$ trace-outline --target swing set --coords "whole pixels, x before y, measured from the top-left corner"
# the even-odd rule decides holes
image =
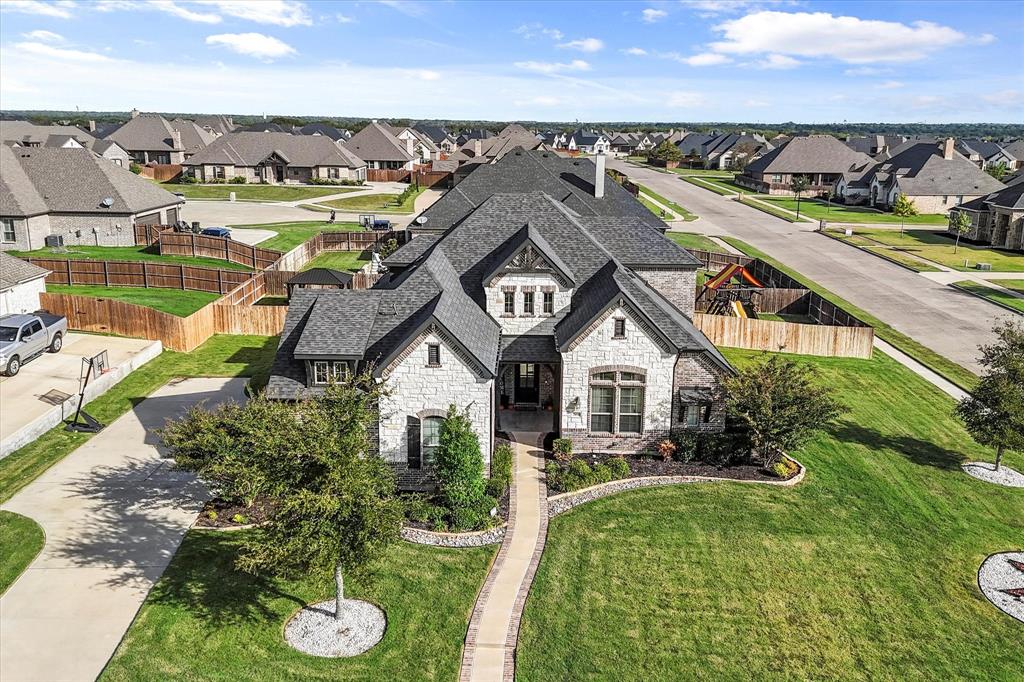
[[[703,302],[707,304],[706,313],[718,315],[731,315],[742,318],[757,318],[757,300],[761,295],[760,290],[765,286],[742,265],[730,264],[706,281],[697,301],[698,307]]]

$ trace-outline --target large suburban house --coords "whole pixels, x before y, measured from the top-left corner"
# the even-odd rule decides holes
[[[480,167],[497,162],[514,150],[533,150],[545,147],[543,140],[520,125],[514,123],[506,126],[498,135],[483,139],[479,138],[470,139],[455,153],[448,158],[458,163],[458,167],[454,174],[456,184]]]
[[[774,148],[763,136],[756,134],[750,135],[742,133],[726,133],[712,136],[700,144],[699,158],[704,168],[725,170],[739,168],[750,163]],[[689,135],[677,143],[677,147],[685,145]]]
[[[900,194],[906,195],[921,213],[945,213],[955,206],[988,195],[1001,189],[1003,185],[955,150],[955,142],[951,137],[939,142],[908,142],[893,150],[888,159],[846,173],[836,182],[836,193],[848,203],[860,203],[864,201],[877,208],[890,208]]]
[[[1007,170],[1013,170],[1018,167],[1019,159],[1012,153],[1007,151],[1002,144],[992,141],[976,139],[957,139],[955,146],[955,150],[963,155],[969,160],[983,170],[993,166],[1003,165]]]
[[[747,165],[743,172],[735,176],[736,184],[763,194],[786,195],[793,194],[791,183],[794,177],[803,176],[809,181],[806,193],[811,194],[823,193],[831,190],[836,182],[852,169],[865,168],[874,164],[874,160],[868,155],[850,148],[844,143],[831,135],[811,135],[792,138]]]
[[[455,137],[443,127],[424,124],[415,124],[413,129],[429,138],[437,147],[442,154],[452,154],[458,147]]]
[[[572,152],[576,152],[588,154],[604,154],[608,152],[610,148],[610,141],[599,131],[578,129],[569,135],[565,144],[565,148]]]
[[[0,250],[30,250],[44,247],[47,236],[61,236],[65,245],[129,246],[135,244],[134,224],[171,224],[178,221],[180,207],[185,201],[150,181],[100,158],[88,150],[73,148],[14,148],[0,144]]]
[[[144,114],[133,109],[130,119],[104,138],[118,144],[130,154],[133,161],[141,165],[153,163],[158,164],[180,164],[217,139],[217,134],[190,121],[182,119],[176,119],[169,121],[159,114]]]
[[[367,164],[368,169],[377,170],[412,170],[416,159],[412,140],[399,140],[389,128],[374,120],[352,136],[344,145],[350,151]]]
[[[1000,248],[1014,250],[1024,250],[1024,174],[1008,180],[1007,186],[988,195],[957,205],[954,210],[967,214],[972,219],[971,231],[965,235],[966,239]]]
[[[418,163],[427,163],[432,160],[440,158],[440,150],[430,137],[423,133],[413,128],[409,127],[389,126],[389,129],[396,138],[407,146],[411,143],[412,147],[412,151]]]
[[[86,148],[101,157],[119,166],[129,167],[131,159],[127,152],[113,141],[98,139],[91,134],[75,126],[53,125],[36,125],[27,121],[11,120],[2,120],[0,124],[0,142],[6,145],[17,147]]]
[[[442,235],[415,237],[386,261],[392,273],[370,290],[299,290],[293,294],[267,391],[273,399],[293,399],[323,391],[330,382],[367,367],[390,387],[371,435],[380,455],[394,467],[403,488],[426,488],[433,484],[432,464],[441,422],[450,404],[466,410],[489,463],[495,433],[513,426],[572,437],[577,450],[630,453],[649,450],[676,429],[721,429],[725,415],[720,381],[734,370],[692,322],[697,259],[632,214],[605,216],[584,215],[544,191],[516,191],[512,186],[521,174],[511,154],[496,165],[490,195]],[[456,204],[450,215],[462,212],[465,201],[456,186],[434,205]],[[598,194],[605,175],[589,160],[581,160]],[[543,154],[523,151],[517,157]]]
[[[218,136],[234,132],[238,127],[233,121],[233,117],[221,115],[202,115],[194,118],[193,121],[196,125]]]
[[[203,182],[229,181],[236,177],[244,177],[247,183],[286,184],[304,184],[315,180],[363,182],[366,178],[366,164],[343,144],[323,135],[294,135],[290,133],[238,132],[225,134],[183,163],[187,173]]]

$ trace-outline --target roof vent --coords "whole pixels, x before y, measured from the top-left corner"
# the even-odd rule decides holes
[[[105,208],[109,208],[113,206],[114,200],[110,197],[105,197],[100,203],[101,206]]]

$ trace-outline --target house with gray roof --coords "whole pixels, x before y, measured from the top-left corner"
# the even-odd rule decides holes
[[[854,150],[836,138],[829,135],[795,136],[748,164],[742,173],[735,175],[736,184],[763,194],[792,195],[792,178],[799,176],[806,177],[810,183],[806,191],[809,195],[829,192],[835,183],[846,173],[855,168],[864,168],[874,163],[874,159],[866,154]]]
[[[235,131],[238,127],[234,122],[232,116],[216,115],[202,115],[194,118],[193,121],[197,126],[217,135],[223,135]]]
[[[965,156],[969,160],[983,170],[1001,164],[1008,170],[1013,170],[1018,166],[1019,160],[1013,153],[1006,150],[1003,145],[995,141],[976,139],[957,139],[955,145],[955,150]]]
[[[0,125],[0,142],[8,146],[29,148],[40,147],[83,148],[89,149],[99,156],[117,165],[127,168],[130,164],[130,158],[127,151],[112,141],[96,138],[91,134],[75,126],[52,125],[35,125],[28,121],[12,120],[1,120]]]
[[[191,121],[179,118],[170,121],[158,114],[140,113],[136,110],[132,110],[132,118],[104,138],[117,143],[130,154],[134,162],[143,165],[151,163],[160,164],[179,164],[204,148],[218,137],[215,133],[202,127]]]
[[[963,212],[971,218],[971,229],[964,238],[979,243],[1010,250],[1024,251],[1024,175],[1018,175],[1008,179],[1005,187],[990,194],[957,205],[951,212]],[[950,226],[950,234],[955,233]]]
[[[184,200],[128,170],[102,159],[89,150],[78,148],[23,148],[0,145],[0,250],[30,250],[44,247],[46,236],[58,235],[66,245],[130,246],[135,244],[134,226],[146,224],[171,224],[179,220],[179,211]]]
[[[369,170],[412,170],[416,157],[413,139],[399,140],[389,126],[384,125],[374,120],[352,136],[343,146],[365,162]]]
[[[419,490],[433,486],[433,460],[440,424],[450,404],[466,410],[489,464],[495,433],[527,420],[535,430],[572,438],[578,450],[633,453],[652,449],[672,432],[686,429],[717,430],[725,424],[721,381],[734,370],[692,321],[698,260],[624,206],[598,214],[582,202],[565,201],[565,189],[557,179],[551,186],[560,197],[521,186],[521,159],[543,153],[523,151],[486,168],[492,186],[483,200],[462,212],[465,199],[455,187],[444,196],[456,206],[448,215],[462,213],[444,233],[416,237],[384,261],[390,273],[369,290],[298,290],[293,293],[267,390],[271,398],[289,400],[322,392],[331,383],[366,368],[389,386],[371,435],[380,456],[394,467],[402,487]],[[595,163],[581,159],[581,176],[596,177]]]
[[[441,153],[446,154],[452,154],[458,147],[455,137],[444,127],[424,124],[415,124],[413,129],[426,136],[435,144]]]
[[[302,184],[318,181],[351,182],[360,183],[366,180],[366,163],[358,157],[344,144],[324,135],[297,135],[281,132],[234,132],[220,137],[183,163],[186,173],[204,182],[225,182],[242,176],[248,183],[281,184]]]
[[[45,279],[50,271],[0,251],[0,315],[32,313],[40,309],[39,295],[45,292]]]

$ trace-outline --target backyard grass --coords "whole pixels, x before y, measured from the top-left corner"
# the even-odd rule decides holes
[[[800,215],[817,220],[823,219],[832,222],[855,223],[886,223],[898,225],[902,222],[907,225],[939,225],[944,226],[948,224],[948,217],[942,214],[924,214],[902,218],[893,214],[864,207],[848,206],[833,203],[830,208],[826,201],[805,198],[800,201]],[[795,198],[759,195],[758,198],[791,211],[796,211],[797,203]]]
[[[362,190],[362,187],[336,186],[302,187],[282,185],[268,185],[220,184],[212,185],[163,183],[162,187],[168,191],[183,194],[188,199],[228,199],[231,192],[234,192],[237,200],[272,201],[296,201]]]
[[[44,531],[34,520],[21,515],[6,511],[0,511],[0,583],[0,595],[2,595],[21,574],[42,548],[44,543]]]
[[[307,270],[313,268],[327,268],[337,270],[354,272],[360,269],[363,265],[369,261],[368,256],[364,257],[361,252],[347,252],[334,251],[330,252],[323,252],[311,260],[301,270]]]
[[[953,383],[968,391],[977,384],[978,378],[973,372],[952,361],[893,328],[872,315],[847,301],[769,256],[763,252],[741,240],[723,236],[723,240],[751,257],[761,259],[789,275],[820,295],[873,327],[877,336],[900,350]]]
[[[369,579],[346,578],[346,595],[379,604],[387,616],[387,628],[381,642],[364,654],[353,658],[319,658],[300,653],[285,643],[282,630],[287,619],[305,604],[334,598],[333,581],[329,576],[299,576],[292,580],[257,577],[234,570],[233,562],[246,530],[235,533],[193,530],[189,533],[159,582],[155,585],[100,679],[111,682],[172,679],[191,680],[440,680],[446,682],[457,679],[469,614],[495,549],[491,547],[463,549],[442,549],[402,542],[394,546]]]
[[[1011,308],[1024,315],[1024,298],[1016,297],[997,289],[969,280],[955,282],[953,286],[985,299]],[[994,282],[1005,286],[1004,280],[994,280]]]
[[[277,235],[258,244],[258,247],[287,252],[321,232],[340,231],[349,231],[353,232],[364,231],[358,223],[350,222],[328,223],[326,219],[322,221],[310,221],[275,223],[252,225],[234,225],[231,229],[263,229],[275,231]]]
[[[413,212],[415,200],[426,188],[423,187],[409,194],[401,203],[397,205],[398,194],[372,194],[320,202],[326,206],[349,212],[357,212],[391,214],[408,214]]]
[[[1020,548],[1024,532],[1024,491],[983,483],[964,474],[959,465],[965,459],[991,460],[994,453],[975,444],[950,413],[954,401],[896,362],[877,352],[872,360],[791,357],[818,368],[850,411],[831,435],[819,435],[793,455],[808,467],[807,479],[792,490],[739,484],[689,485],[631,491],[584,505],[551,521],[546,546],[522,621],[517,659],[517,680],[803,679],[1006,680],[1021,678],[1021,625],[984,600],[976,584],[978,567],[989,553]],[[741,367],[762,355],[757,352],[725,350],[729,359]],[[1024,469],[1024,455],[1007,454],[1007,465]]]
[[[67,246],[67,252],[56,253],[48,247],[29,251],[11,251],[10,254],[23,258],[42,258],[53,259],[143,261],[167,264],[207,267],[211,268],[250,271],[250,267],[228,261],[211,258],[170,255],[160,255],[155,246],[106,247],[102,246]]]
[[[68,294],[82,296],[108,298],[151,308],[181,317],[186,317],[201,308],[219,298],[219,294],[199,291],[132,287],[110,287],[83,285],[68,286],[64,285],[47,285],[47,293]]]
[[[697,216],[677,203],[668,199],[645,186],[641,185],[637,185],[641,192],[674,212],[687,222],[697,220]]]
[[[664,235],[684,248],[701,250],[722,253],[726,253],[726,249],[716,243],[704,235],[696,233],[685,232],[667,231]]]
[[[994,271],[1015,272],[1024,272],[1024,254],[968,244],[961,240],[957,247],[954,239],[933,230],[923,229],[904,230],[902,235],[899,231],[879,228],[855,228],[854,234],[871,240],[879,244],[900,249],[956,270],[965,271],[975,270],[975,264],[979,262],[990,263]],[[964,265],[965,259],[969,265]]]
[[[88,404],[87,411],[102,423],[108,424],[174,377],[251,377],[250,388],[261,389],[266,383],[277,346],[278,337],[231,335],[216,335],[191,353],[182,353],[167,350],[130,374],[103,395]],[[90,434],[66,432],[61,425],[45,433],[37,439],[0,460],[0,504],[90,438]],[[0,546],[0,556],[10,550]]]

